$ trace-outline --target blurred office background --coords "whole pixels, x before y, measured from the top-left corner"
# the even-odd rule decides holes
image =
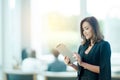
[[[18,64],[20,65],[22,60],[21,55],[22,50],[27,48],[35,50],[37,54],[37,58],[42,62],[44,62],[42,66],[41,65],[41,70],[45,70],[47,68],[46,64],[53,60],[52,59],[50,52],[51,48],[55,47],[57,44],[62,43],[66,44],[73,52],[75,51],[77,52],[78,47],[80,44],[81,39],[80,38],[79,26],[80,22],[81,19],[87,16],[94,16],[99,20],[101,27],[103,33],[105,37],[105,40],[107,40],[110,42],[112,51],[112,60],[111,58],[112,66],[112,72],[116,71],[120,71],[120,65],[119,61],[120,57],[120,34],[119,36],[120,28],[120,1],[118,0],[0,0],[0,80],[3,80],[3,73],[5,69],[13,69],[14,64]],[[61,55],[61,60],[63,59]]]

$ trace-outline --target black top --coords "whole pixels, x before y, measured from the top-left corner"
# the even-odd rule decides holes
[[[107,41],[101,40],[100,42],[96,42],[92,48],[87,55],[86,53],[85,55],[85,51],[88,47],[90,45],[86,43],[85,45],[81,45],[79,48],[78,53],[79,53],[81,57],[83,62],[85,62],[89,64],[96,65],[100,67],[100,73],[98,74],[99,73],[95,73],[86,69],[85,69],[79,65],[78,66],[78,80],[111,80],[111,59],[110,61],[111,57],[111,50],[110,45]]]

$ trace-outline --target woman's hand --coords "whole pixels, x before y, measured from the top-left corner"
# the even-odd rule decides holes
[[[64,59],[65,64],[71,66],[69,65],[73,65],[72,64],[69,57],[67,56],[65,56]]]
[[[79,65],[81,65],[82,62],[81,57],[78,53],[75,52],[73,55],[73,56]]]

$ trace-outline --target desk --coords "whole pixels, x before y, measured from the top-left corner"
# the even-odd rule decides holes
[[[75,78],[72,80],[76,80],[75,79],[77,76],[77,72],[72,71],[74,72],[70,71],[72,72],[50,72],[46,71],[48,72],[43,72],[43,74],[46,80],[48,80],[49,77],[57,78]],[[120,74],[119,74],[112,72],[112,80],[120,80]],[[71,80],[69,79],[64,79],[67,80]],[[59,79],[61,80],[63,79]]]
[[[8,80],[8,78],[11,78],[12,75],[12,79],[17,79],[15,77],[18,77],[21,78],[22,76],[26,78],[31,78],[31,80],[37,80],[37,75],[38,73],[35,72],[25,72],[20,70],[6,70],[4,72],[5,77],[4,78],[5,80]],[[19,79],[22,80],[22,79]],[[14,76],[14,77],[13,77]]]
[[[112,73],[112,80],[120,80],[120,74],[114,73]]]
[[[73,71],[63,72],[51,72],[47,71],[39,72],[26,72],[19,70],[6,70],[4,71],[5,79],[6,80],[7,80],[7,75],[10,74],[24,75],[33,75],[33,80],[37,80],[37,75],[41,75],[42,76],[47,80],[48,80],[49,77],[57,78],[76,78],[77,76],[77,72]],[[120,80],[120,74],[118,74],[114,72],[112,72],[112,80],[116,79],[114,80]],[[66,79],[68,80],[70,79]],[[75,79],[73,79],[73,80],[74,80]]]
[[[120,66],[112,66],[112,76],[113,80],[115,80],[113,79],[117,80],[115,79],[120,80]]]
[[[63,79],[67,80],[74,79],[72,78],[76,79],[77,75],[77,72],[72,71],[74,72],[70,71],[71,72],[51,72],[47,71],[41,72],[26,72],[19,70],[5,70],[4,72],[5,76],[5,80],[7,80],[7,76],[8,74],[19,75],[33,75],[33,80],[37,80],[37,75],[41,75],[42,76],[47,80],[49,79],[47,78],[54,78],[52,80],[56,79],[56,78],[60,78],[60,80],[65,80]],[[57,80],[58,80],[59,79],[57,79]]]
[[[47,72],[43,72],[43,76],[45,77],[45,80],[75,80],[77,76],[77,72],[72,71],[74,72],[70,71],[72,72],[53,72],[45,71]]]

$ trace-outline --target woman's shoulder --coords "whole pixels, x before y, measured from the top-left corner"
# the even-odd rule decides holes
[[[105,40],[102,40],[98,42],[96,43],[102,46],[105,45],[110,45],[110,43],[109,42]]]

